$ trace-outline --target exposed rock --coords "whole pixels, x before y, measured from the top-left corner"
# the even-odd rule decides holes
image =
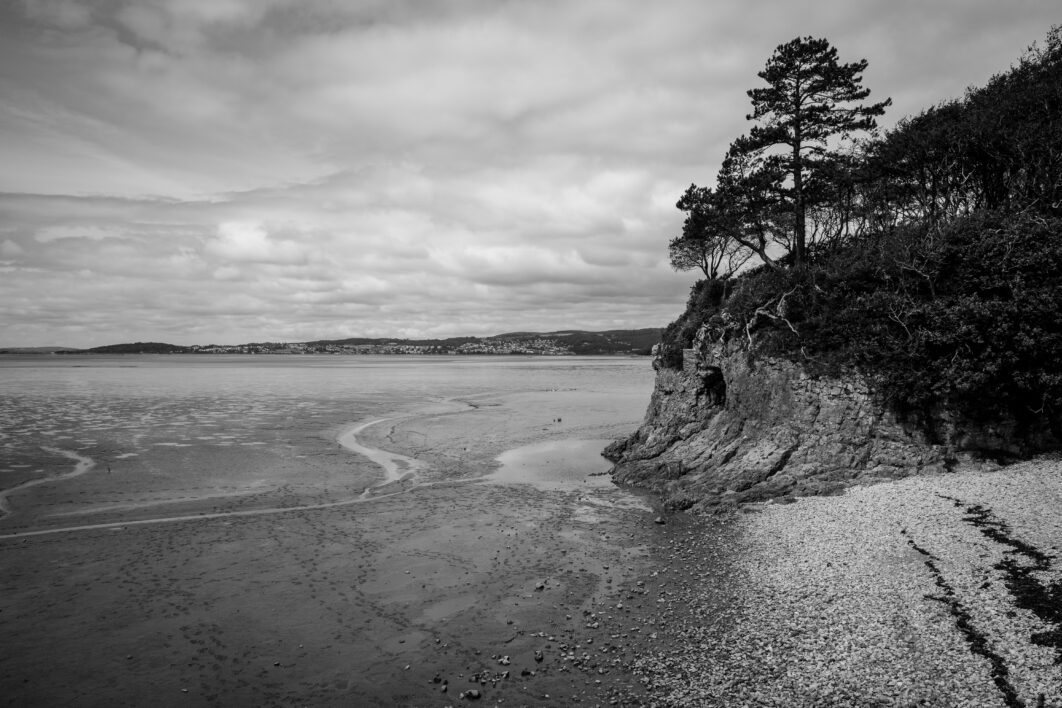
[[[682,371],[653,364],[657,371],[656,385],[642,427],[629,438],[609,445],[604,454],[615,462],[611,475],[617,483],[646,487],[662,494],[667,507],[704,510],[766,499],[832,493],[855,482],[895,478],[944,468],[947,449],[926,439],[925,435],[904,425],[874,399],[865,381],[855,374],[836,379],[811,377],[798,365],[785,360],[751,356],[739,341],[700,343],[697,348],[685,350]]]

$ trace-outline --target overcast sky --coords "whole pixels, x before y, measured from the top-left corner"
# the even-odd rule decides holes
[[[869,59],[864,79],[874,101],[893,97],[883,126],[980,83],[1006,68],[1062,18],[1058,0],[738,0],[489,0],[458,2],[439,0],[0,0],[0,346],[90,346],[135,340],[179,343],[290,341],[351,336],[435,337],[574,328],[594,330],[663,326],[680,314],[695,274],[670,271],[666,245],[682,226],[675,202],[690,182],[710,185],[728,143],[747,130],[748,90],[774,47],[799,35],[827,37],[846,61]]]

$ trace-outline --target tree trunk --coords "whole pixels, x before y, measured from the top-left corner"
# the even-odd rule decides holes
[[[793,165],[794,233],[793,256],[793,267],[798,270],[804,267],[806,252],[806,214],[803,190],[801,147],[802,138],[799,123],[797,123],[794,130]]]

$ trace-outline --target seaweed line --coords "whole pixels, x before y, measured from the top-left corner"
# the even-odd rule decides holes
[[[994,683],[1002,694],[1007,708],[1025,708],[1024,702],[1019,699],[1015,689],[1008,679],[1009,671],[1004,659],[992,649],[986,637],[973,625],[971,615],[957,597],[953,589],[944,577],[937,564],[939,558],[920,546],[912,539],[905,528],[899,532],[907,539],[908,545],[924,557],[924,563],[931,573],[937,586],[941,589],[943,596],[926,595],[927,599],[938,601],[948,606],[950,612],[955,619],[955,623],[965,639],[972,653],[982,656],[990,661],[991,667],[990,674]]]
[[[1043,582],[1032,574],[1051,570],[1053,557],[1025,542],[1012,536],[1010,527],[993,513],[991,509],[981,505],[968,505],[957,499],[940,495],[965,511],[966,515],[963,520],[978,529],[984,536],[997,543],[1010,548],[1003,559],[992,567],[1003,573],[1004,584],[1014,599],[1017,607],[1033,612],[1041,621],[1050,626],[1050,630],[1032,634],[1030,639],[1033,644],[1054,649],[1056,654],[1054,663],[1062,665],[1062,582]],[[1026,558],[1031,564],[1019,563],[1020,556]]]

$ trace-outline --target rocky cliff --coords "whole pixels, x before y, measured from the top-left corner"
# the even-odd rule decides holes
[[[904,425],[875,401],[865,381],[857,375],[835,378],[812,378],[798,365],[785,360],[751,356],[741,341],[707,342],[700,338],[693,349],[684,350],[682,369],[665,368],[656,360],[657,382],[643,425],[635,434],[610,446],[604,454],[615,462],[612,472],[615,482],[653,489],[673,508],[702,510],[771,498],[785,500],[796,496],[832,493],[855,482],[894,478],[945,468],[946,449]]]

